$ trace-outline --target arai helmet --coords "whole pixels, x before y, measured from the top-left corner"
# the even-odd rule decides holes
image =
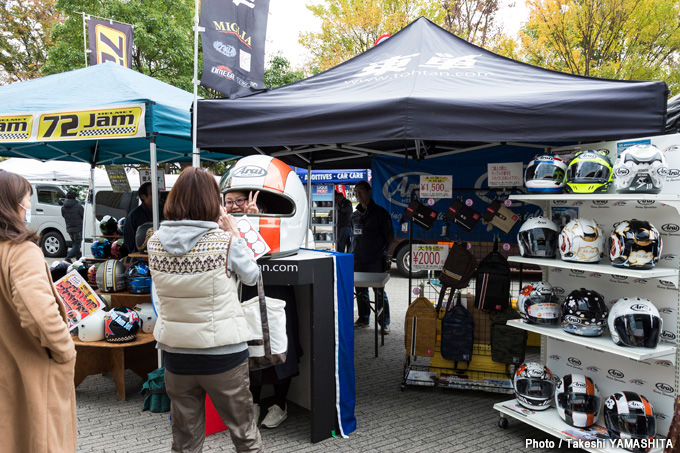
[[[309,212],[305,190],[297,174],[287,164],[271,156],[253,155],[240,159],[222,178],[220,185],[223,194],[235,191],[244,192],[247,197],[250,192],[260,192],[256,203],[262,208],[260,213],[247,215],[253,225],[259,232],[271,250],[266,256],[279,257],[296,253],[304,241],[307,233]]]
[[[633,219],[616,223],[610,237],[610,254],[611,264],[616,267],[621,267],[639,269],[652,269],[659,260],[662,253],[663,243],[662,239],[658,231],[649,221]]]
[[[661,191],[669,171],[667,163],[663,152],[655,146],[650,144],[638,144],[630,147],[624,150],[616,160],[613,168],[614,176],[614,187],[617,193],[650,193],[655,194]]]
[[[568,192],[573,193],[585,193],[606,192],[612,181],[612,175],[613,171],[611,162],[607,156],[606,150],[586,150],[578,152],[570,162],[567,170],[566,183]]]
[[[528,192],[547,193],[561,193],[566,184],[565,179],[567,166],[565,161],[561,157],[551,154],[536,156],[528,165],[525,171],[524,178],[525,185]]]
[[[605,237],[604,232],[600,226],[593,220],[580,218],[572,220],[565,225],[559,236],[559,249],[562,260],[588,263],[599,262],[604,255],[605,251]]]
[[[558,247],[558,230],[553,221],[545,217],[535,217],[524,222],[520,228],[517,237],[521,256],[526,257],[554,258],[556,256]]]
[[[557,325],[561,323],[560,308],[558,300],[551,285],[546,282],[533,282],[524,286],[520,292],[517,303],[517,308],[521,316],[530,323]]]
[[[592,426],[596,421],[599,414],[601,401],[599,391],[597,387],[591,378],[580,374],[569,374],[558,380],[555,395],[556,408],[559,415],[567,424],[579,428],[586,428]]]
[[[656,427],[654,410],[652,405],[647,398],[640,394],[629,391],[621,391],[613,394],[606,399],[604,403],[604,413],[605,425],[611,439],[646,439],[653,440],[656,433]],[[642,452],[650,449],[640,448],[633,450]]]
[[[604,297],[595,291],[581,288],[571,292],[565,299],[562,304],[562,327],[564,331],[577,335],[584,336],[599,336],[604,332],[607,323],[608,311],[604,301]]]
[[[534,362],[527,362],[518,367],[514,375],[513,384],[516,398],[519,404],[531,410],[540,411],[545,410],[549,408],[555,391],[555,378],[549,369],[541,364]]]
[[[618,345],[638,347],[655,348],[659,342],[663,327],[663,321],[657,309],[651,301],[637,297],[626,297],[619,299],[612,307],[608,319],[608,324],[612,340]]]

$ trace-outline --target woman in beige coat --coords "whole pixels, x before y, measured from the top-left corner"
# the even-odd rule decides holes
[[[0,429],[0,450],[10,452],[75,452],[77,439],[75,391],[74,382],[75,348],[67,328],[64,306],[54,288],[45,259],[37,244],[39,237],[25,228],[30,218],[32,187],[23,177],[0,169]]]

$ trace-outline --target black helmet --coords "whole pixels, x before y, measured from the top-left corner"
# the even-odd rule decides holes
[[[145,252],[148,240],[148,239],[153,232],[153,222],[148,222],[139,226],[136,231],[135,239],[135,243],[137,251],[141,253]]]
[[[127,307],[115,307],[105,315],[105,338],[107,342],[120,343],[134,341],[140,328],[140,321],[137,312]]]
[[[107,260],[98,267],[96,279],[98,288],[103,292],[111,292],[124,291],[126,288],[125,266],[119,260]]]
[[[638,269],[652,269],[658,261],[662,253],[663,243],[662,239],[658,231],[649,221],[633,219],[616,223],[610,237],[610,254],[611,264],[616,267],[622,267]]]
[[[604,297],[595,291],[581,288],[571,292],[565,299],[562,304],[562,327],[566,332],[583,336],[598,336],[603,333],[607,325],[608,311],[604,301]]]
[[[103,235],[114,235],[117,233],[118,223],[117,219],[109,215],[105,215],[100,222],[100,230]]]
[[[621,391],[613,394],[606,399],[604,405],[604,413],[605,425],[611,439],[646,439],[653,440],[656,433],[656,428],[654,411],[652,405],[643,395],[629,391]],[[632,450],[643,452],[644,448]]]
[[[55,282],[65,276],[70,265],[70,263],[63,261],[54,261],[50,266],[50,272],[53,282]]]

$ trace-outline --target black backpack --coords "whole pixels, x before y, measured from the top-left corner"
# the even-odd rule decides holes
[[[490,333],[492,360],[496,362],[508,364],[519,365],[524,362],[528,335],[527,331],[507,325],[507,320],[518,319],[521,317],[513,308],[509,307],[496,314],[492,321]]]
[[[459,291],[457,301],[454,307],[446,311],[441,323],[441,354],[444,359],[454,361],[456,370],[458,366],[458,362],[471,362],[472,358],[474,337],[474,318],[466,308],[461,304],[461,295]],[[437,307],[437,313],[439,313],[442,298],[441,297]]]
[[[449,252],[442,269],[439,278],[442,288],[440,295],[440,299],[442,298],[446,288],[459,289],[467,287],[474,273],[477,263],[476,259],[470,251],[468,251],[465,243],[456,242],[450,247]]]
[[[494,243],[493,251],[486,256],[479,264],[477,268],[476,286],[475,293],[475,307],[481,310],[490,311],[499,311],[509,307],[510,287],[511,282],[510,271],[510,267],[506,259],[498,251],[499,238]]]

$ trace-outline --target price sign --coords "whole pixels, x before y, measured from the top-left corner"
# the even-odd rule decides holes
[[[452,198],[452,175],[420,175],[420,198],[432,198],[436,199],[447,198]]]
[[[414,244],[412,247],[412,271],[429,270],[441,270],[448,255],[449,248],[447,245],[419,244]]]

